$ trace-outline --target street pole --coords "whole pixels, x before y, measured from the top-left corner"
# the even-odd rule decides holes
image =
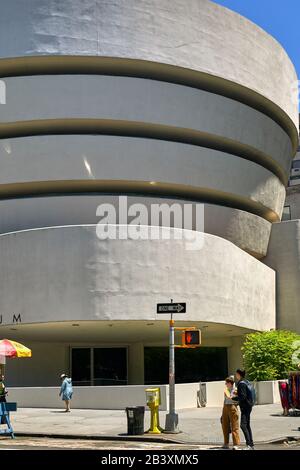
[[[165,431],[171,433],[178,433],[178,415],[175,411],[175,345],[175,335],[173,315],[171,312],[171,318],[169,324],[169,412],[166,416]],[[173,303],[173,299],[171,299],[171,303]]]

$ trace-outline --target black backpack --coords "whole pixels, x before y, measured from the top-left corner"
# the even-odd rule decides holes
[[[247,399],[249,403],[249,405],[254,406],[256,402],[256,394],[255,390],[253,386],[249,381],[244,379],[244,380],[241,381],[241,383],[245,383],[246,387]]]

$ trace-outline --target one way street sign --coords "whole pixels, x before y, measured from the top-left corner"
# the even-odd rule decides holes
[[[186,313],[186,303],[182,302],[177,302],[179,303],[163,303],[157,304],[157,314],[177,313]]]

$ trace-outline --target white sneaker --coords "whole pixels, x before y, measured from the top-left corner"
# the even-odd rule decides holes
[[[236,445],[232,447],[232,450],[242,450],[242,448]]]
[[[242,450],[254,450],[254,447],[247,445],[249,446],[247,446]]]

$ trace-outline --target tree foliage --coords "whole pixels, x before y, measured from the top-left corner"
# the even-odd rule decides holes
[[[297,363],[300,363],[300,335],[290,331],[282,330],[276,330],[265,332],[259,332],[246,335],[246,339],[242,349],[244,364],[249,380],[274,380],[286,378],[289,371],[297,369]],[[295,363],[295,355],[299,358]]]

